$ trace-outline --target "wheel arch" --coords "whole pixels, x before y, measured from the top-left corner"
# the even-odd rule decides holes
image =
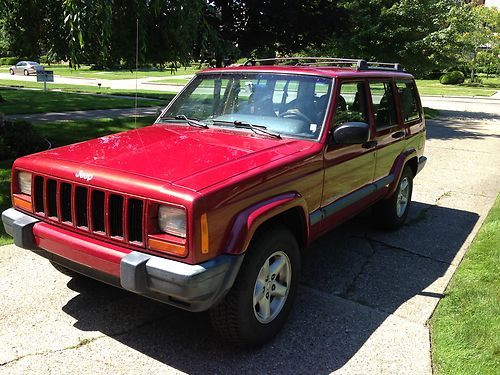
[[[391,170],[391,174],[395,177],[389,186],[389,188],[386,197],[390,197],[396,189],[400,178],[402,173],[405,166],[408,165],[412,171],[414,177],[417,173],[418,167],[418,157],[417,152],[415,148],[408,148],[399,155],[395,161]]]
[[[307,246],[309,238],[309,227],[306,202],[300,194],[296,193],[286,193],[255,204],[238,214],[233,226],[226,252],[232,254],[236,254],[243,253],[247,251],[252,240],[260,233],[264,230],[275,225],[281,225],[287,227],[295,237],[301,249]]]

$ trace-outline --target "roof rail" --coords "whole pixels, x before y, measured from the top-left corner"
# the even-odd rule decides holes
[[[362,59],[337,58],[319,57],[281,57],[277,58],[255,59],[247,60],[244,64],[244,66],[256,66],[257,64],[264,65],[280,65],[307,66],[318,66],[341,67],[350,67],[359,70],[382,70],[401,71],[405,71],[401,64],[397,63],[373,62],[368,62]]]

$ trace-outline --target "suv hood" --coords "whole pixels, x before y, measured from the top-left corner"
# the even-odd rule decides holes
[[[217,128],[203,129],[195,128],[184,125],[168,124],[170,125],[155,125],[112,135],[50,150],[37,154],[38,157],[63,160],[81,164],[83,169],[87,165],[103,167],[157,179],[197,191],[241,173],[298,152],[311,148],[316,142],[272,138],[238,130]]]

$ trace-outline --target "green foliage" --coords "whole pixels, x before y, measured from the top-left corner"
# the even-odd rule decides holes
[[[225,0],[112,0],[0,0],[0,55],[21,56],[35,60],[42,55],[44,61],[69,61],[74,68],[87,63],[105,69],[123,68],[133,70],[138,57],[140,66],[155,66],[160,70],[177,68],[182,64],[196,59],[218,66],[236,61],[242,57],[258,57],[301,53],[364,58],[368,60],[401,62],[409,70],[421,77],[434,70],[442,71],[451,66],[464,66],[474,81],[476,72],[495,73],[500,70],[498,41],[500,16],[497,9],[467,5],[455,0],[336,0],[229,1]],[[136,39],[140,49],[136,57]]]
[[[450,84],[452,85],[461,84],[465,81],[465,77],[463,73],[459,71],[453,71],[445,74],[441,76],[439,80],[441,84]]]
[[[43,149],[47,144],[37,133],[34,128],[29,122],[21,121],[0,120],[0,160],[11,159],[43,150]]]
[[[10,65],[8,66],[15,65],[18,61],[19,63],[20,58],[16,57],[4,57],[0,58],[0,65]]]

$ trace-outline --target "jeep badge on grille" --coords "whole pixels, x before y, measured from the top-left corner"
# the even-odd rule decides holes
[[[88,183],[91,179],[92,181],[93,176],[92,174],[84,172],[85,171],[81,170],[77,172],[76,171],[75,176],[76,178],[80,178],[86,180]]]

